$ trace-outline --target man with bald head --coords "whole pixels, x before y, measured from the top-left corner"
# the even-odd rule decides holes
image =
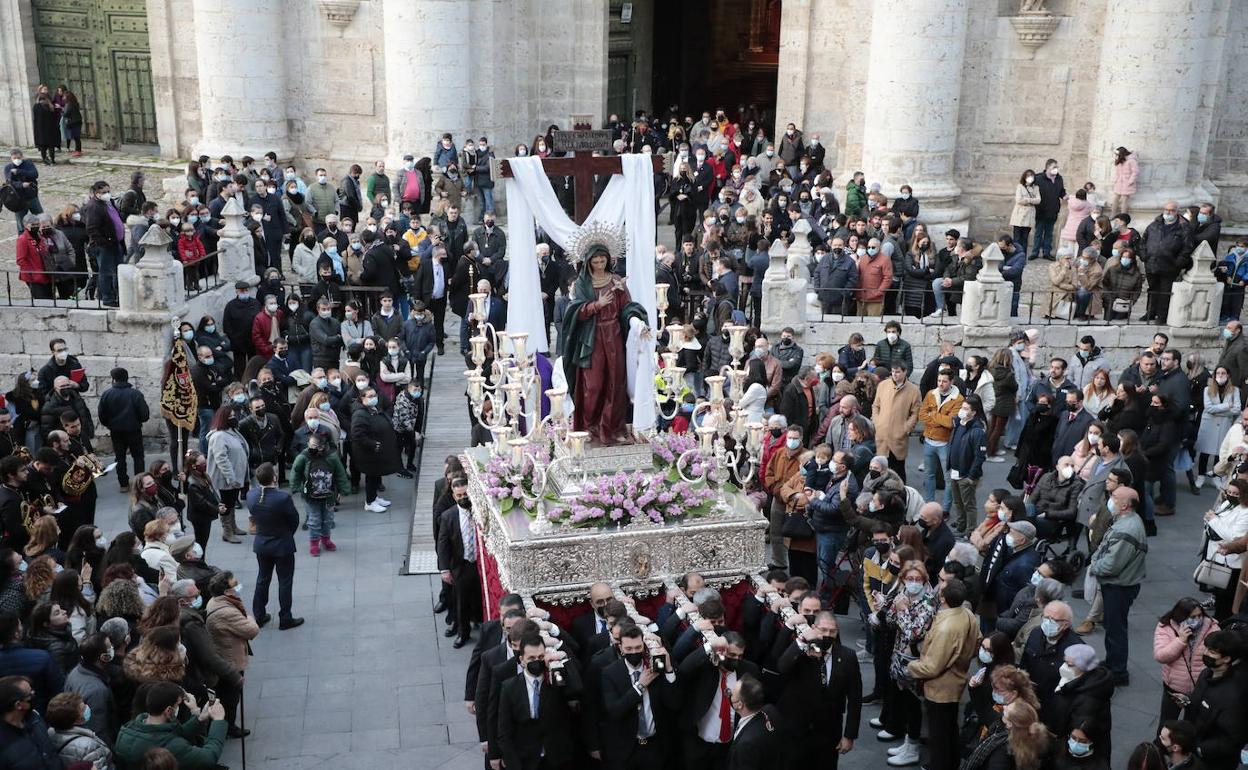
[[[861,414],[861,404],[853,394],[845,394],[837,403],[838,412],[831,418],[825,438],[825,442],[834,450],[849,450],[851,442],[848,433],[848,428],[855,417]]]
[[[1140,591],[1140,586],[1146,574],[1147,538],[1144,524],[1138,513],[1139,497],[1135,490],[1128,486],[1121,486],[1112,492],[1106,506],[1113,517],[1113,522],[1092,557],[1088,569],[1090,574],[1097,578],[1103,599],[1104,611],[1106,663],[1118,686],[1130,684],[1127,672],[1128,648],[1127,624],[1130,608]]]
[[[1167,320],[1172,287],[1180,272],[1192,266],[1191,256],[1195,246],[1195,241],[1192,226],[1187,220],[1179,216],[1179,205],[1174,201],[1166,201],[1163,205],[1161,214],[1148,225],[1144,233],[1142,246],[1147,279],[1148,303],[1146,313],[1141,320],[1151,320],[1165,324]]]
[[[591,638],[608,630],[606,611],[607,605],[614,597],[614,591],[608,583],[600,581],[590,586],[590,611],[577,616],[573,621],[571,631],[582,650],[587,647]]]
[[[1032,629],[1026,640],[1022,657],[1019,666],[1030,675],[1040,702],[1042,715],[1053,700],[1054,692],[1061,677],[1060,668],[1064,662],[1066,649],[1073,645],[1084,643],[1082,637],[1071,628],[1073,616],[1070,606],[1062,601],[1052,601],[1043,606],[1040,625]]]

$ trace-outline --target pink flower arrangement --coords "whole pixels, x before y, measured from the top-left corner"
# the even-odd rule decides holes
[[[550,458],[550,448],[548,443],[540,442],[525,446],[524,455],[534,461],[525,464],[520,473],[511,468],[508,457],[500,455],[492,456],[483,468],[483,480],[488,494],[497,501],[500,511],[505,514],[518,505],[532,517],[536,515],[537,497],[535,467],[548,465]]]
[[[688,476],[697,479],[704,478],[707,470],[701,451],[697,449],[698,441],[695,435],[669,432],[662,432],[650,439],[650,445],[656,460],[656,465],[668,466],[666,476],[669,481],[675,482],[681,480],[677,468],[677,462],[686,451],[694,450],[681,467]]]
[[[577,499],[567,504],[547,507],[545,515],[552,522],[580,528],[603,527],[620,527],[635,523],[658,524],[706,515],[710,510],[716,494],[704,486],[690,484],[684,481],[669,482],[664,472],[638,472],[597,477],[590,480]]]

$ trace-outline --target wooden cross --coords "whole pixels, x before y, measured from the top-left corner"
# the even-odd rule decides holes
[[[622,162],[619,156],[595,157],[584,151],[567,157],[542,159],[543,170],[548,177],[572,177],[574,184],[575,203],[573,220],[578,224],[584,224],[593,206],[594,177],[598,175],[622,174]],[[514,178],[508,159],[496,161],[497,172],[495,176],[503,178]],[[661,154],[655,154],[650,157],[654,173],[664,172],[667,168],[667,157]]]

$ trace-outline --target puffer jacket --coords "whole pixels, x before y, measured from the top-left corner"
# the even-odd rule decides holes
[[[111,770],[114,766],[111,751],[106,743],[92,731],[83,726],[76,726],[67,730],[61,731],[49,729],[49,737],[53,746],[57,751],[66,767],[78,762],[87,762],[93,764],[93,770]]]
[[[1084,481],[1076,474],[1069,479],[1061,479],[1056,469],[1042,475],[1032,493],[1032,499],[1037,515],[1043,513],[1046,519],[1053,521],[1073,521],[1076,517],[1078,497],[1084,486]]]
[[[1140,270],[1138,258],[1128,267],[1123,267],[1120,261],[1111,262],[1105,271],[1102,280],[1102,300],[1107,305],[1112,305],[1113,299],[1126,299],[1132,303],[1138,300],[1144,285],[1144,275]]]
[[[210,600],[206,608],[206,622],[208,631],[220,657],[226,661],[234,671],[245,671],[248,666],[250,654],[249,641],[257,637],[260,629],[254,618],[248,616],[240,601],[227,596],[217,596]]]
[[[930,251],[924,255],[914,252],[906,253],[904,260],[904,267],[901,286],[904,299],[904,306],[923,309],[925,296],[931,291],[931,283],[937,276],[937,259],[934,251]]]
[[[1200,630],[1194,633],[1190,641],[1185,641],[1179,634],[1180,626],[1172,622],[1158,623],[1154,630],[1153,653],[1155,660],[1162,665],[1162,677],[1164,685],[1172,691],[1188,695],[1192,693],[1201,674],[1206,669],[1203,659],[1206,637],[1219,629],[1219,624],[1213,618],[1205,618]]]
[[[951,279],[952,283],[947,291],[961,291],[966,282],[975,280],[979,271],[983,268],[983,262],[979,255],[981,250],[979,246],[975,246],[970,253],[974,256],[968,261],[965,257],[953,260],[945,270],[943,277]]]

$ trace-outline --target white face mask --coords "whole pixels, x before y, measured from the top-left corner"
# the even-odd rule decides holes
[[[1074,472],[1074,468],[1071,466],[1066,466],[1059,469],[1059,474],[1062,479],[1069,479],[1073,476]]]

